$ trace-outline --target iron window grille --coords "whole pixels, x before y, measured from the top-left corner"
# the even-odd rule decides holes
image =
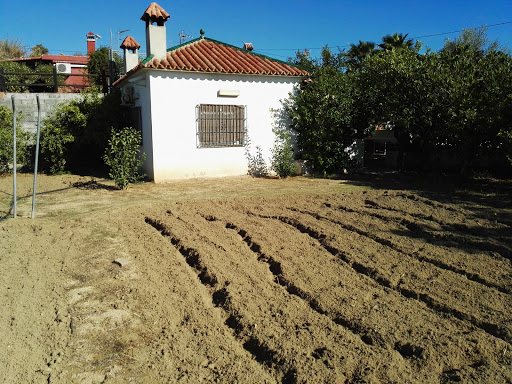
[[[246,106],[234,105],[225,105],[201,104],[196,106],[197,138],[197,148],[218,147],[236,147],[245,145],[246,137]]]

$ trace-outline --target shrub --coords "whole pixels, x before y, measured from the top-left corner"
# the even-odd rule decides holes
[[[141,180],[145,176],[138,173],[145,159],[145,154],[139,152],[139,147],[141,143],[141,133],[132,127],[126,127],[120,130],[116,130],[112,129],[111,135],[105,153],[104,158],[105,164],[110,168],[109,175],[114,181],[117,187],[121,189],[126,189],[129,183],[133,183]]]
[[[53,73],[53,65],[40,64],[33,69],[22,63],[9,61],[5,61],[0,63],[0,67],[7,73],[18,73],[5,75],[5,81],[8,83],[16,83],[19,85],[11,85],[7,86],[7,92],[53,92],[54,82],[53,76],[49,76]],[[61,75],[58,79],[59,84],[63,84],[65,80]]]
[[[72,103],[67,104],[63,104],[58,107],[52,116],[44,120],[41,132],[41,142],[42,168],[52,174],[64,172],[68,158],[68,145],[74,141],[74,137],[72,133],[72,126],[84,126],[86,121],[85,117],[80,111],[77,105]]]
[[[261,146],[256,146],[256,154],[253,156],[251,152],[250,138],[247,135],[245,151],[245,155],[248,165],[248,175],[255,177],[263,177],[268,175],[268,171],[266,163],[263,157],[262,150]]]
[[[271,168],[279,177],[284,178],[294,174],[295,170],[295,166],[293,162],[294,158],[294,153],[291,141],[290,133],[281,129],[274,129],[275,138],[274,145],[272,149]]]
[[[82,172],[87,171],[96,171],[105,167],[102,158],[107,146],[108,134],[112,126],[116,129],[126,125],[120,109],[120,102],[116,94],[102,96],[95,88],[83,94],[81,98],[59,105],[54,111],[52,115],[43,121],[41,144],[42,169],[50,173],[58,173],[68,171]]]
[[[13,120],[13,114],[11,110],[4,106],[0,106],[0,173],[12,172],[13,154],[13,132],[12,128]],[[22,115],[18,113],[17,120],[16,134],[17,138],[17,164],[23,166],[27,165],[29,154],[28,147],[31,140],[31,134],[25,131],[21,127],[21,123]]]

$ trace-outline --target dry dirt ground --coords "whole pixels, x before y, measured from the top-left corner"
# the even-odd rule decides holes
[[[512,182],[485,179],[458,186],[447,180],[371,175],[352,181],[293,178],[287,180],[240,178],[186,180],[160,186],[151,183],[132,186],[126,191],[115,191],[111,182],[72,175],[39,177],[35,219],[30,219],[32,175],[20,174],[18,181],[18,219],[11,218],[12,177],[0,177],[0,338],[0,383],[450,383],[512,383]]]

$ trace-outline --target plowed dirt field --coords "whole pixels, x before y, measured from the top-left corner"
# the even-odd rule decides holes
[[[21,181],[20,219],[9,218],[8,202],[0,222],[0,333],[0,382],[43,383],[200,383],[512,383],[512,234],[511,183],[495,180],[477,181],[455,188],[444,183],[434,189],[430,184],[391,176],[353,181],[295,178],[284,180],[241,178],[189,180],[165,185],[141,184],[124,191],[114,191],[110,183],[72,176],[43,177],[37,219],[30,220],[30,176]],[[7,176],[0,181],[4,195],[12,194]]]

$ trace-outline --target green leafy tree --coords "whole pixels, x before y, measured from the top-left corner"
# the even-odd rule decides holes
[[[112,74],[112,78],[115,79],[119,78],[122,72],[123,61],[121,57],[116,53],[113,54],[113,60],[111,64],[109,57],[109,49],[106,47],[101,47],[101,48],[90,54],[90,58],[87,64],[87,69],[89,74],[95,75],[99,75],[101,78],[96,79],[95,85],[102,85],[102,81],[101,77],[108,77]]]
[[[112,129],[110,138],[105,153],[104,158],[105,164],[110,168],[109,175],[120,189],[126,189],[129,183],[134,183],[139,181],[144,178],[144,175],[140,174],[139,170],[145,159],[145,153],[140,154],[141,136],[140,132],[131,127],[126,127],[119,130]]]
[[[437,77],[428,70],[428,65],[433,64],[424,57],[409,49],[392,49],[384,51],[365,60],[364,71],[357,72],[355,81],[357,90],[358,119],[359,129],[377,124],[387,124],[391,126],[399,145],[399,162],[403,157],[404,153],[408,150],[413,142],[421,141],[423,146],[429,142],[432,131],[433,122],[432,118],[435,113],[436,101],[434,95],[437,91],[435,81]]]
[[[446,89],[447,99],[445,106],[445,118],[442,133],[443,144],[456,154],[461,163],[461,173],[465,174],[479,157],[502,151],[510,156],[510,142],[509,138],[512,131],[512,117],[510,112],[512,107],[512,58],[506,52],[476,48],[472,44],[459,43],[439,53],[445,81],[443,85]]]
[[[353,128],[353,122],[355,106],[354,92],[352,76],[341,72],[331,67],[322,67],[313,72],[310,81],[302,85],[295,94],[291,95],[285,106],[287,113],[291,120],[291,127],[297,134],[297,147],[299,151],[299,155],[313,167],[315,172],[320,174],[339,173],[345,168],[351,165],[350,155],[348,150],[356,138],[361,136],[364,132]]]
[[[399,164],[404,166],[405,152],[423,156],[422,166],[432,167],[434,162],[451,153],[461,173],[466,173],[481,158],[512,157],[512,59],[509,53],[499,48],[496,42],[491,42],[479,31],[465,31],[454,41],[448,41],[441,52],[420,54],[421,43],[407,39],[407,35],[396,34],[384,36],[379,49],[359,58],[358,48],[363,48],[362,42],[344,55],[343,67],[337,67],[330,61],[326,67],[316,60],[310,79],[288,100],[287,111],[292,119],[292,126],[297,133],[297,143],[302,157],[310,162],[318,173],[336,172],[348,162],[347,149],[354,139],[369,131],[378,124],[385,124],[391,127],[398,142]]]
[[[49,50],[41,44],[37,44],[37,45],[31,48],[31,52],[30,57],[40,57],[49,53]]]
[[[316,68],[319,66],[318,61],[319,60],[317,60],[311,56],[311,52],[309,50],[305,49],[306,50],[298,51],[297,50],[296,55],[297,56],[288,58],[288,62],[301,67],[302,68],[306,69],[307,71],[311,72]]]
[[[12,172],[13,156],[13,114],[11,110],[4,106],[0,106],[0,173]],[[32,137],[28,132],[24,131],[21,127],[22,116],[18,113],[16,121],[17,125],[16,130],[17,165],[26,166],[29,156],[28,148]]]
[[[446,53],[453,50],[458,50],[461,46],[465,46],[473,51],[479,51],[486,53],[493,51],[503,50],[497,41],[491,41],[487,35],[487,27],[484,26],[480,28],[464,28],[462,32],[453,40],[447,38],[442,49]]]

